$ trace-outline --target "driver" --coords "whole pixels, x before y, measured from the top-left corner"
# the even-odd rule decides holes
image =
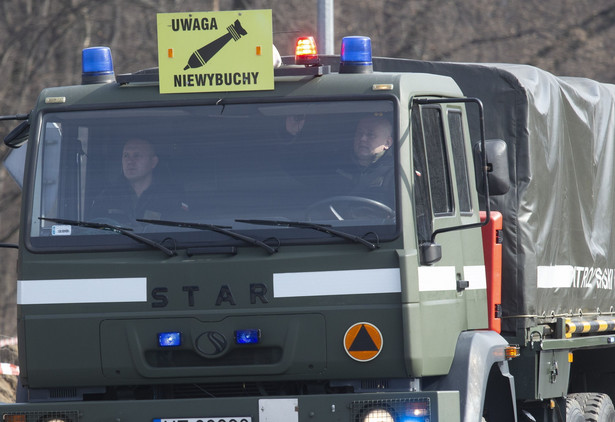
[[[151,219],[172,219],[179,218],[188,211],[188,206],[177,197],[177,190],[172,188],[169,183],[165,183],[155,172],[159,164],[159,158],[153,146],[149,141],[137,138],[127,140],[123,147],[122,154],[122,171],[123,177],[120,182],[105,189],[101,193],[92,203],[92,217],[108,218],[123,224],[134,225],[136,218]]]

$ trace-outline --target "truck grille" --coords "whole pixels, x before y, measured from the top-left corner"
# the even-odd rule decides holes
[[[222,357],[213,359],[204,357],[190,350],[179,350],[175,351],[159,350],[154,350],[145,352],[145,358],[148,364],[154,367],[160,368],[169,367],[186,367],[225,366],[269,365],[278,363],[282,357],[282,349],[278,347],[263,347],[258,349],[238,350],[233,351]]]

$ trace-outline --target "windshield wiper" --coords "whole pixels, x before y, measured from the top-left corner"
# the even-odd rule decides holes
[[[131,228],[126,228],[105,223],[101,223],[82,221],[57,218],[53,218],[39,217],[40,220],[49,221],[60,224],[64,224],[72,226],[83,227],[110,231],[124,235],[140,243],[148,245],[160,250],[168,256],[176,256],[175,252],[156,242],[133,232]]]
[[[296,221],[274,220],[252,219],[236,219],[235,221],[249,224],[264,225],[287,227],[291,227],[312,229],[318,231],[349,240],[353,242],[362,244],[366,246],[371,250],[379,248],[378,242],[375,244],[359,236],[351,234],[331,228],[331,226],[307,222]]]
[[[247,243],[258,246],[266,250],[270,254],[274,254],[278,250],[257,239],[237,233],[228,229],[230,228],[211,224],[197,223],[181,222],[162,220],[138,219],[136,221],[149,223],[157,225],[163,225],[168,226],[189,228],[201,230],[207,230],[212,231],[226,235],[235,239],[241,240]]]

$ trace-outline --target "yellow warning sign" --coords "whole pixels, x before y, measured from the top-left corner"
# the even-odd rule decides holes
[[[361,322],[355,324],[348,329],[344,337],[344,347],[349,356],[354,359],[361,362],[366,362],[371,360],[378,356],[383,346],[383,338],[379,329],[373,324],[366,322]]]
[[[239,91],[269,90],[274,88],[273,67],[272,16],[271,10],[177,13],[162,13],[157,15],[158,51],[160,86],[160,93]]]

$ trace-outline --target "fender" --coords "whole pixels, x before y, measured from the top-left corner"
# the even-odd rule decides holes
[[[489,374],[492,366],[497,363],[501,373],[509,381],[512,403],[516,402],[514,378],[510,373],[504,350],[509,344],[501,335],[492,331],[473,331],[461,333],[458,339],[452,364],[449,373],[438,382],[438,390],[458,390],[460,395],[462,421],[481,421]],[[516,408],[513,404],[511,411],[515,414],[513,420],[517,420]]]

